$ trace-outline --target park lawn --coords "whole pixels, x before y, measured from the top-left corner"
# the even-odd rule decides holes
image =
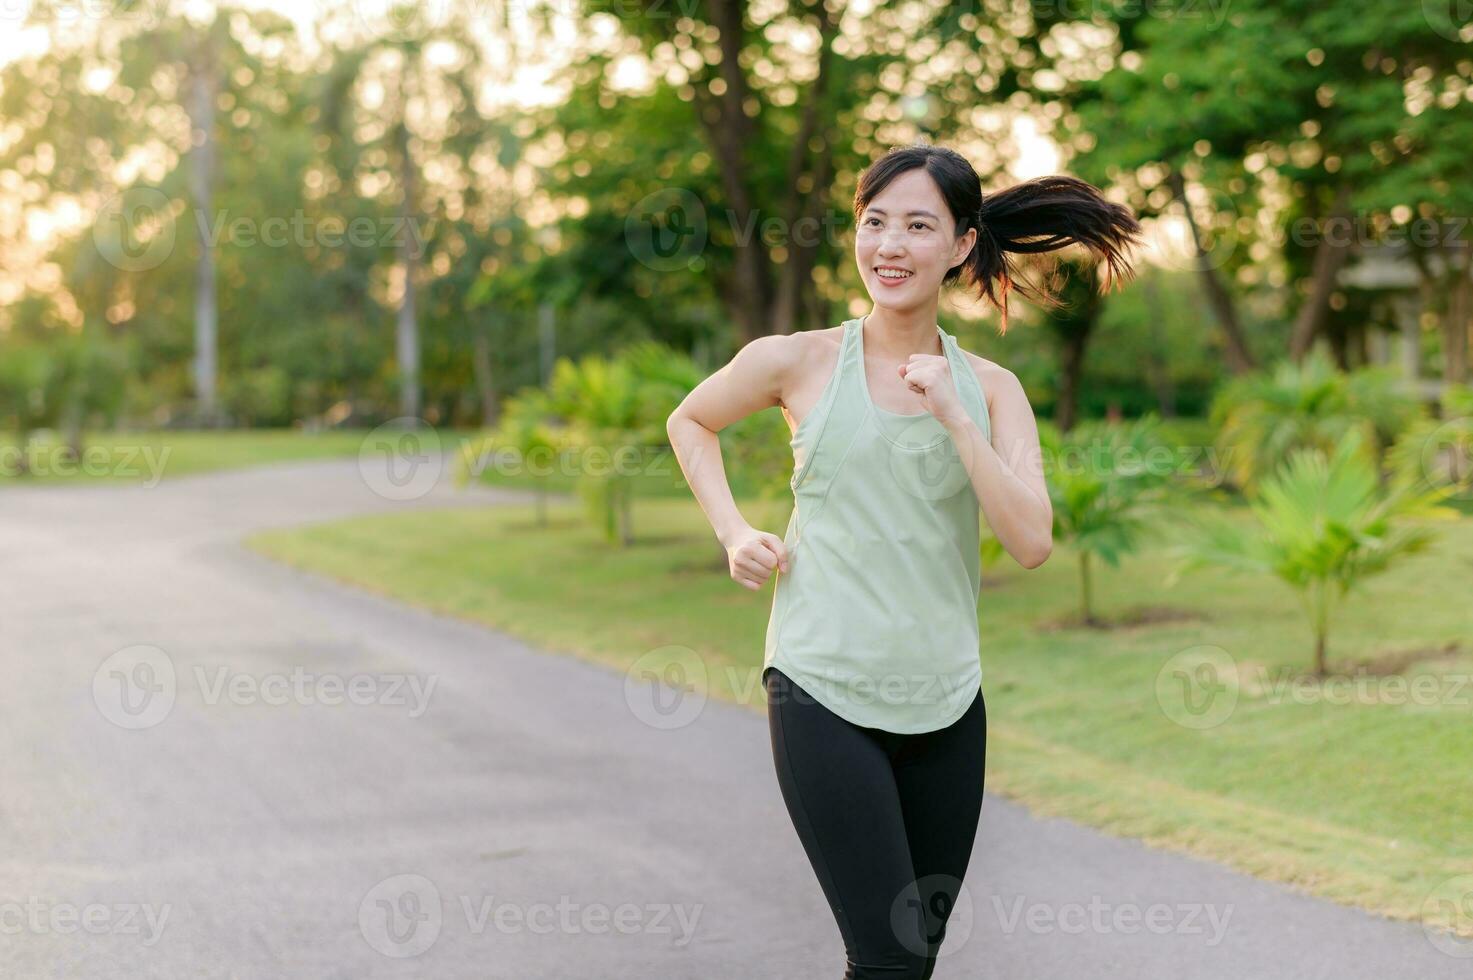
[[[1056,625],[1076,609],[1077,557],[1062,545],[1041,568],[1026,571],[1007,559],[985,570],[980,609],[984,693],[989,717],[988,787],[1035,810],[1211,859],[1333,900],[1403,919],[1419,919],[1433,897],[1454,898],[1448,878],[1473,872],[1473,836],[1467,832],[1473,772],[1468,762],[1473,685],[1455,686],[1473,672],[1473,613],[1467,603],[1473,520],[1439,524],[1439,544],[1375,580],[1339,608],[1329,645],[1332,665],[1460,642],[1459,652],[1405,668],[1408,676],[1424,674],[1439,693],[1409,705],[1406,689],[1383,686],[1380,703],[1332,703],[1325,697],[1276,695],[1274,671],[1300,672],[1310,661],[1311,638],[1295,597],[1271,580],[1206,570],[1188,574],[1170,589],[1161,584],[1170,565],[1159,545],[1127,560],[1118,572],[1096,569],[1097,613],[1113,618],[1135,609],[1170,607],[1192,617],[1100,630]],[[496,626],[540,646],[620,669],[688,649],[703,659],[709,693],[764,711],[759,675],[772,587],[751,593],[729,581],[721,553],[694,501],[640,500],[635,512],[636,544],[623,550],[602,541],[574,504],[554,503],[549,528],[536,528],[526,506],[402,513],[257,534],[251,546],[277,559],[408,602]],[[1235,662],[1240,685],[1236,707],[1222,723],[1201,730],[1180,724],[1182,702],[1158,694],[1158,676],[1173,655],[1203,645],[1219,648]],[[781,533],[787,504],[743,505],[749,520]]]
[[[368,430],[332,430],[311,434],[292,429],[264,429],[260,430],[153,430],[137,432],[100,432],[86,437],[82,461],[73,463],[56,455],[58,444],[53,440],[38,440],[32,451],[33,472],[22,477],[12,472],[19,453],[13,434],[0,434],[0,486],[66,482],[153,483],[170,477],[283,462],[357,456]]]

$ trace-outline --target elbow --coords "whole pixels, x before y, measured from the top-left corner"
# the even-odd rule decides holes
[[[1042,565],[1051,556],[1053,543],[1051,535],[1038,546],[1029,550],[1026,554],[1018,556],[1019,563],[1026,569],[1033,569]]]

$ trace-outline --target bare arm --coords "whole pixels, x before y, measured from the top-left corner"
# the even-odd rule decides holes
[[[1042,458],[1036,421],[1022,385],[1011,371],[1002,371],[989,387],[993,391],[989,409],[992,442],[986,440],[976,423],[966,413],[942,420],[957,446],[990,528],[1008,553],[1025,568],[1038,567],[1051,555],[1053,514],[1043,473]]]
[[[780,405],[784,380],[795,355],[792,337],[775,335],[755,339],[739,350],[732,360],[693,389],[667,419],[667,435],[688,484],[729,557],[732,578],[752,590],[759,589],[775,567],[787,571],[787,555],[781,537],[752,528],[740,514],[728,485],[717,432],[727,426],[759,410]]]

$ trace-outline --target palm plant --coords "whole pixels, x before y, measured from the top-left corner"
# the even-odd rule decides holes
[[[571,443],[580,451],[578,488],[590,510],[600,521],[608,538],[626,545],[632,543],[632,503],[636,477],[647,461],[648,448],[664,444],[664,420],[674,405],[659,410],[668,403],[660,384],[647,383],[630,360],[592,355],[575,362],[563,358],[555,366],[547,390],[552,409],[566,420]],[[639,466],[630,470],[631,456]]]
[[[527,469],[532,481],[537,526],[547,527],[547,497],[549,474],[539,471],[536,461],[543,457],[555,457],[561,450],[564,440],[546,392],[533,386],[507,400],[496,428],[491,433],[462,444],[455,471],[457,484],[462,486],[471,479],[479,476],[487,460],[495,454],[511,451]]]
[[[1286,359],[1270,371],[1239,376],[1226,383],[1213,400],[1209,418],[1218,431],[1217,449],[1226,463],[1226,477],[1249,494],[1295,448],[1332,448],[1349,429],[1360,429],[1366,438],[1362,445],[1369,455],[1374,448],[1374,424],[1367,415],[1357,412],[1345,377],[1318,347],[1300,365]]]
[[[1161,513],[1174,475],[1180,471],[1179,463],[1150,462],[1172,454],[1158,436],[1159,418],[1151,414],[1126,425],[1094,421],[1077,426],[1066,436],[1050,423],[1040,423],[1040,443],[1051,465],[1046,479],[1054,514],[1054,537],[1071,545],[1079,554],[1080,618],[1087,625],[1099,625],[1093,613],[1092,558],[1097,557],[1117,568],[1122,556],[1133,551]],[[1075,458],[1085,459],[1086,466],[1072,465]],[[995,552],[995,538],[988,543]]]
[[[1326,675],[1329,623],[1336,602],[1371,576],[1386,570],[1400,557],[1424,550],[1435,539],[1429,528],[1400,526],[1404,520],[1457,518],[1457,511],[1438,505],[1454,488],[1405,479],[1396,479],[1388,489],[1381,486],[1378,470],[1365,456],[1362,429],[1349,428],[1329,455],[1319,448],[1294,450],[1272,476],[1263,480],[1250,504],[1257,526],[1247,528],[1214,514],[1191,518],[1188,537],[1174,549],[1181,562],[1168,577],[1169,584],[1190,568],[1210,563],[1241,571],[1270,572],[1293,588],[1302,601],[1314,638],[1313,664],[1316,675]]]
[[[1449,483],[1463,493],[1473,485],[1473,387],[1465,385],[1449,385],[1441,396],[1441,418],[1423,417],[1415,421],[1392,446],[1387,455],[1388,465],[1395,478],[1408,481],[1424,480],[1430,483]]]

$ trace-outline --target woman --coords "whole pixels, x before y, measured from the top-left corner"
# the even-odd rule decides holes
[[[731,577],[752,590],[778,571],[762,669],[775,767],[786,806],[845,942],[849,978],[930,978],[969,861],[982,801],[986,724],[979,656],[979,506],[1003,548],[1026,569],[1039,566],[1052,551],[1052,512],[1041,468],[1036,422],[1015,374],[964,350],[936,323],[940,288],[963,278],[1000,309],[1005,333],[1008,289],[1048,304],[1057,300],[1014,278],[1005,253],[1040,253],[1078,242],[1105,259],[1108,281],[1130,271],[1123,254],[1141,232],[1132,214],[1077,178],[1054,176],[1027,181],[984,198],[973,166],[949,148],[923,145],[894,148],[861,176],[855,200],[857,266],[873,305],[869,313],[833,328],[755,339],[689,395],[669,419],[668,433],[688,482],[728,554]],[[726,482],[716,432],[744,416],[780,404],[793,431],[795,507],[783,539],[743,521]]]

